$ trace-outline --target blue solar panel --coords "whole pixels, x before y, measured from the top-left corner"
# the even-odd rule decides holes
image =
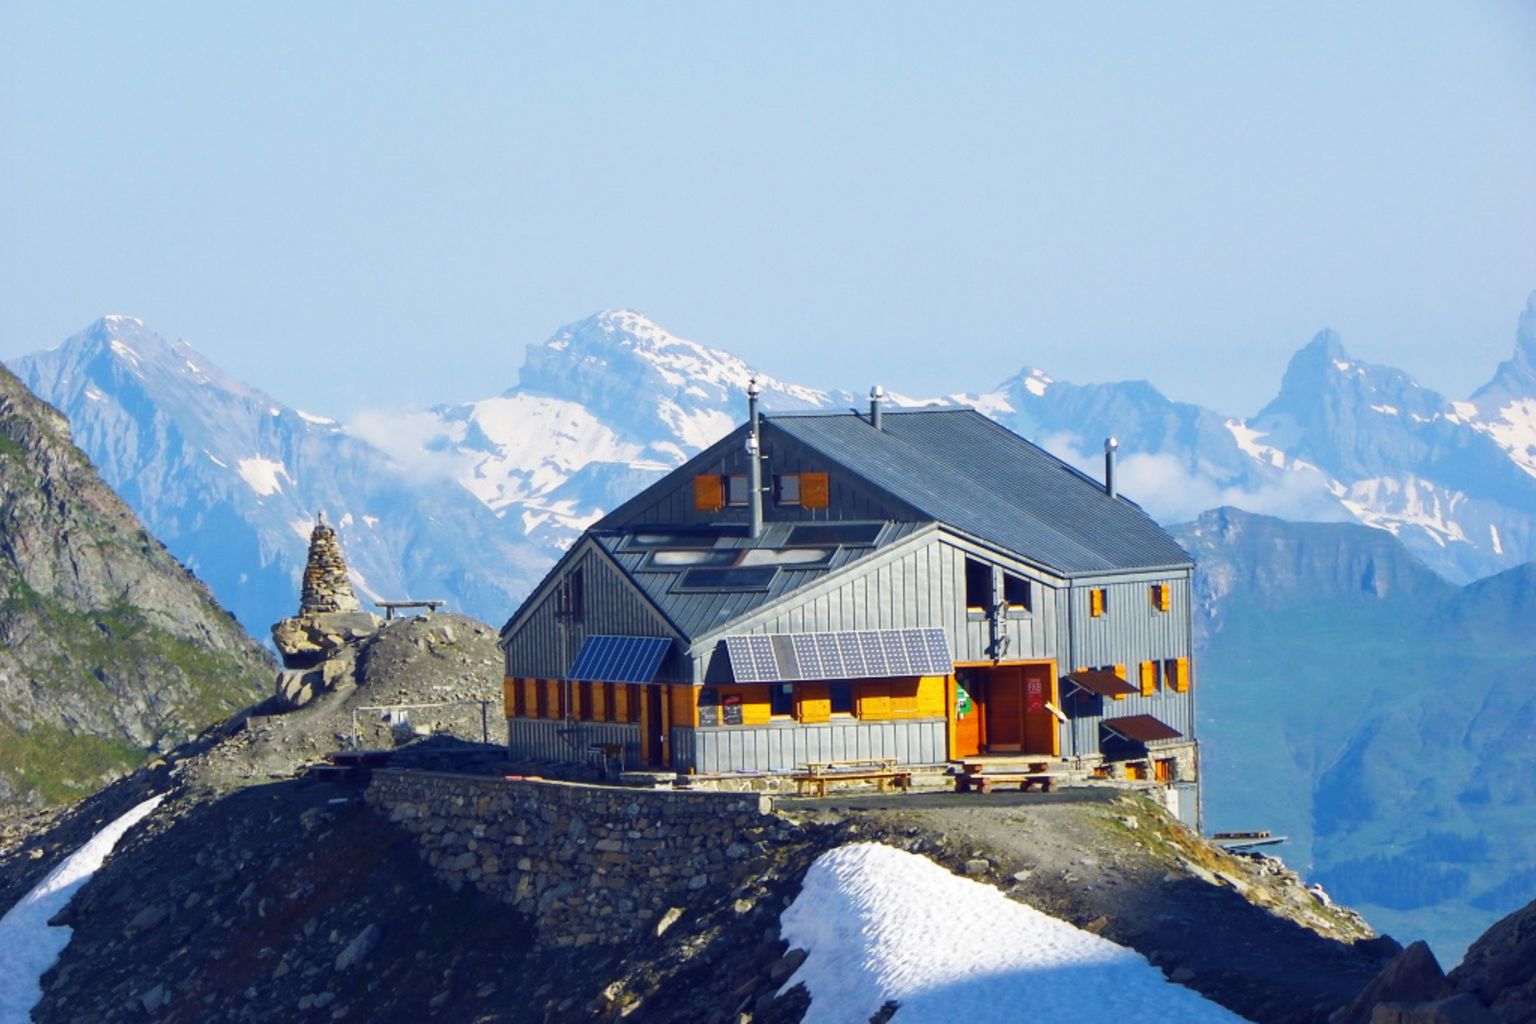
[[[669,638],[593,635],[585,638],[567,676],[568,680],[586,682],[595,681],[621,683],[649,683],[653,680],[672,642]]]
[[[752,634],[724,638],[735,681],[746,683],[946,675],[954,670],[946,638],[941,628],[789,634]]]

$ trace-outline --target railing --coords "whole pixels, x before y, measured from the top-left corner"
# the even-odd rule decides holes
[[[466,716],[467,724],[460,728],[455,728],[456,723],[449,723],[446,727],[440,723],[434,723],[431,732],[457,736],[462,739],[474,740],[473,718],[478,717],[479,742],[489,743],[490,700],[463,700],[440,702],[362,706],[351,709],[351,734],[353,748],[363,748],[362,725],[359,718],[360,713],[380,713],[376,723],[391,733],[403,726],[412,728],[410,712],[442,708],[478,708],[478,715]]]

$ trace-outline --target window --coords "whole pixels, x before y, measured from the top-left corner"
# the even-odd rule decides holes
[[[717,475],[701,475],[695,477],[693,482],[694,496],[694,507],[696,511],[712,512],[720,510],[725,504],[722,478]]]
[[[544,680],[536,680],[533,710],[533,717],[541,719],[551,717],[549,710],[549,696],[548,689]]]
[[[1092,588],[1089,593],[1089,608],[1091,617],[1101,617],[1107,613],[1107,591],[1103,588]]]
[[[1004,571],[1003,576],[1004,602],[1010,611],[1027,611],[1031,609],[1031,585],[1029,581]]]
[[[1177,781],[1177,767],[1175,759],[1159,759],[1154,762],[1154,780],[1161,783],[1171,783]]]
[[[965,564],[965,599],[967,609],[971,611],[989,611],[993,604],[993,576],[991,566],[967,557]]]
[[[1171,609],[1171,587],[1166,583],[1152,584],[1149,589],[1149,596],[1152,607],[1157,611],[1166,612]]]
[[[748,504],[750,496],[750,489],[748,485],[748,478],[744,475],[732,475],[727,478],[726,505],[734,507],[742,507]]]
[[[558,585],[556,601],[556,615],[574,622],[582,622],[584,611],[584,591],[582,570],[576,569],[569,573]]]
[[[830,712],[834,715],[854,715],[854,700],[853,685],[849,680],[831,681],[829,685],[830,695]]]
[[[1188,692],[1190,685],[1190,667],[1188,658],[1177,658],[1164,661],[1164,671],[1168,687],[1178,693]]]
[[[770,688],[770,716],[777,718],[785,718],[792,717],[794,712],[794,696],[791,684],[773,684]]]
[[[798,506],[800,502],[800,474],[783,474],[774,476],[774,499],[776,504],[787,506]]]
[[[626,717],[628,722],[637,723],[641,721],[644,695],[644,686],[640,684],[626,684],[627,696],[627,710]]]
[[[617,686],[611,682],[601,683],[602,690],[603,712],[602,720],[608,722],[618,721],[615,691]]]
[[[1145,661],[1140,664],[1140,692],[1143,697],[1153,696],[1158,690],[1158,663],[1154,661]]]

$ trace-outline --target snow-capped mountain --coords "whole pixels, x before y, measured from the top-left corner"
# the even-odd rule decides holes
[[[264,638],[270,624],[296,608],[299,578],[315,513],[324,509],[339,530],[360,593],[369,597],[449,597],[455,606],[489,617],[502,613],[542,573],[544,560],[476,498],[451,484],[434,484],[397,466],[389,457],[329,419],[293,409],[226,375],[183,341],[166,341],[133,317],[108,316],[51,350],[15,361],[14,369],[31,390],[66,413],[78,442],[108,481],[180,560],[201,577],[255,637]]]
[[[167,545],[203,577],[254,633],[290,610],[312,514],[323,507],[337,523],[362,592],[373,596],[432,596],[493,622],[503,619],[552,560],[588,523],[729,430],[746,412],[741,388],[755,375],[766,410],[862,407],[863,397],[775,380],[726,352],[676,337],[640,314],[621,310],[598,313],[530,346],[517,384],[496,396],[419,413],[361,416],[345,425],[293,409],[225,375],[184,342],[166,342],[131,317],[108,317],[54,349],[15,361],[17,375],[71,418],[79,443]],[[1332,332],[1323,332],[1294,356],[1275,399],[1250,419],[1229,419],[1197,405],[1172,401],[1146,381],[1074,385],[1032,368],[984,390],[931,398],[891,395],[893,405],[971,404],[1093,474],[1101,471],[1103,438],[1118,436],[1120,489],[1166,523],[1224,504],[1293,520],[1353,520],[1390,530],[1437,572],[1460,583],[1536,558],[1536,295],[1520,324],[1515,354],[1469,402],[1450,402],[1393,368],[1368,365],[1349,356]]]

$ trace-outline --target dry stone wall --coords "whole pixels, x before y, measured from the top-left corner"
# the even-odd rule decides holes
[[[785,823],[768,813],[770,798],[757,794],[628,789],[536,780],[507,780],[440,773],[376,771],[367,791],[368,802],[414,835],[432,870],[455,890],[467,884],[532,918],[540,945],[575,947],[620,944],[674,911],[713,904],[747,878],[747,863]]]

